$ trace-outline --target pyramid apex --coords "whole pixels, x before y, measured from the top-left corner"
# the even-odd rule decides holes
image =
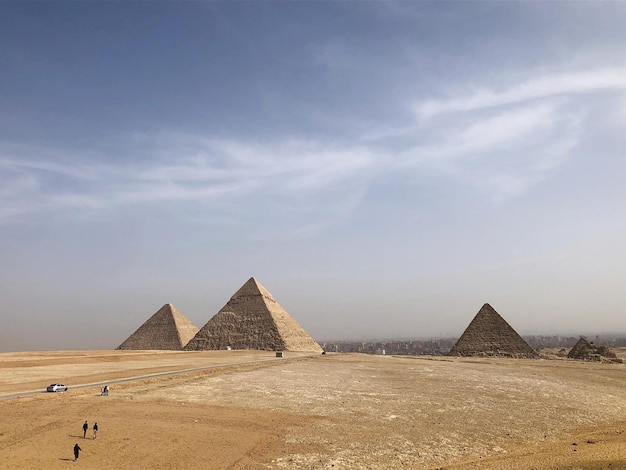
[[[249,280],[245,283],[251,283],[262,287],[261,283],[253,276],[249,278]]]
[[[502,318],[501,316],[494,307],[493,307],[488,303],[484,303],[476,315],[478,317],[489,316],[493,316]]]
[[[271,294],[255,277],[249,278],[231,298],[232,299],[244,296],[259,295],[271,300],[271,301],[275,302]]]

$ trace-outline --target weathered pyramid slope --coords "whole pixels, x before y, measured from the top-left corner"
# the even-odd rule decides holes
[[[322,352],[321,348],[253,276],[233,295],[226,305],[205,324],[185,347],[184,350],[217,350],[230,348],[234,349],[303,351]]]
[[[584,360],[607,362],[617,362],[622,363],[621,359],[618,359],[615,353],[611,352],[609,346],[597,346],[593,343],[588,341],[586,338],[581,336],[579,340],[570,351],[567,356],[568,358]]]
[[[484,304],[448,354],[452,356],[499,356],[525,358],[536,358],[539,354],[488,304]]]
[[[589,341],[585,337],[581,337],[578,341],[570,351],[567,356],[569,358],[579,359],[583,359],[591,354],[595,354],[596,353],[595,349]]]
[[[165,304],[120,345],[117,349],[124,350],[181,350],[194,336],[198,332],[198,328],[186,317],[171,304]]]

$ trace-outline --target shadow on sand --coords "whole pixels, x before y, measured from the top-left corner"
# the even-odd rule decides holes
[[[59,458],[59,460],[64,461],[74,461],[74,459],[70,458]]]

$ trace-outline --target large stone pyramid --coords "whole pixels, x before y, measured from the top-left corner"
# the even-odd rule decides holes
[[[499,356],[525,358],[535,358],[539,355],[487,302],[482,307],[448,354],[454,356]]]
[[[167,303],[155,313],[118,347],[119,350],[181,350],[194,336],[198,332],[198,328],[186,317],[171,304]]]
[[[253,276],[233,295],[226,305],[205,324],[185,347],[184,350],[202,350],[239,349],[287,351],[299,351],[322,352],[321,348]]]

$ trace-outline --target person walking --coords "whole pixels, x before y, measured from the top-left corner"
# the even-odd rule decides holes
[[[88,430],[88,423],[89,422],[85,421],[82,427],[83,429],[83,436],[84,440],[86,438],[86,434]]]
[[[93,426],[93,440],[95,440],[97,435],[98,429],[98,424],[96,421]]]
[[[74,461],[76,461],[77,460],[79,456],[79,453],[82,449],[79,447],[78,443],[76,443],[73,449],[74,455]]]

